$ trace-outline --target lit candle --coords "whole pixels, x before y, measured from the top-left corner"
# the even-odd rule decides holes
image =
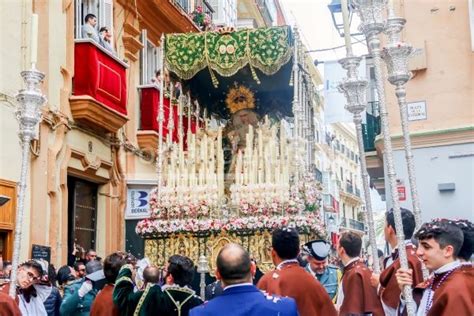
[[[30,51],[31,57],[30,55],[31,66],[34,70],[36,67],[37,60],[38,42],[38,14],[32,14],[31,21],[31,53]]]
[[[348,13],[348,9],[347,0],[341,0],[341,4],[343,20],[344,31],[344,35],[346,50],[348,56],[352,56],[353,55],[350,34],[349,20]]]

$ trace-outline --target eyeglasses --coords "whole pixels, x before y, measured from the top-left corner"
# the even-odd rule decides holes
[[[32,272],[28,272],[26,273],[28,278],[28,279],[34,282],[39,281],[40,279],[40,277],[39,276],[35,276]]]

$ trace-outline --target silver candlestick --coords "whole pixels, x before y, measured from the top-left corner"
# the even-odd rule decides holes
[[[411,77],[411,73],[408,68],[408,64],[409,58],[413,55],[414,51],[412,46],[401,41],[401,34],[407,19],[394,16],[393,8],[388,7],[388,17],[384,33],[388,35],[389,41],[388,45],[383,48],[382,53],[382,57],[387,65],[388,81],[394,85],[400,112],[402,132],[404,141],[404,148],[408,174],[412,203],[416,226],[416,230],[422,225],[421,208],[417,189],[416,176],[416,172],[414,164],[408,121],[406,95],[406,84]],[[423,275],[425,280],[429,277],[429,273],[424,264],[422,265]]]
[[[205,274],[209,272],[209,265],[207,259],[205,255],[201,255],[199,258],[197,267],[197,271],[200,275],[200,295],[202,300],[205,300],[205,289],[206,285],[205,280]]]
[[[375,73],[375,78],[376,88],[379,100],[381,125],[384,143],[385,160],[387,168],[387,175],[393,208],[395,224],[397,235],[400,262],[401,268],[408,269],[408,264],[406,250],[404,246],[404,241],[403,226],[399,201],[396,189],[396,175],[393,158],[393,153],[388,114],[385,99],[385,95],[381,61],[381,53],[379,35],[384,29],[385,24],[383,13],[385,12],[387,0],[354,0],[355,7],[361,20],[360,30],[364,33],[368,44],[369,53],[372,55]],[[415,315],[416,309],[412,294],[412,288],[409,286],[405,286],[403,292],[405,298],[407,303],[407,312],[409,316]]]
[[[12,267],[9,294],[14,299],[16,295],[17,269],[18,269],[21,246],[22,231],[24,211],[24,203],[27,185],[27,180],[30,164],[30,142],[37,137],[38,129],[38,125],[41,119],[41,107],[46,101],[46,97],[42,93],[39,87],[45,76],[33,66],[31,70],[20,72],[27,87],[20,90],[16,97],[18,103],[18,107],[15,113],[19,124],[19,136],[22,150],[21,171],[19,183],[19,189],[17,197],[16,218],[14,242]]]
[[[160,69],[161,79],[159,85],[160,92],[159,101],[158,118],[157,116],[158,124],[158,144],[156,165],[157,173],[157,196],[159,197],[161,193],[163,182],[163,156],[165,152],[163,144],[163,135],[164,113],[164,108],[165,78],[165,69],[164,64],[165,60],[164,51],[164,44],[165,39],[164,34],[161,35],[160,46],[161,65]]]
[[[406,93],[406,84],[411,77],[411,73],[408,69],[408,60],[413,54],[413,47],[407,43],[403,43],[400,38],[401,32],[406,22],[405,18],[395,17],[392,10],[390,9],[388,18],[384,32],[388,35],[389,41],[388,45],[382,50],[382,57],[386,63],[388,74],[388,81],[396,87],[396,94],[400,111],[401,123],[407,167],[411,193],[413,210],[417,229],[421,226],[422,222],[420,204],[417,189],[415,168],[414,166],[412,149],[409,131],[407,112]]]
[[[380,267],[376,258],[378,258],[378,250],[376,242],[375,226],[373,216],[373,211],[371,202],[369,180],[365,158],[365,154],[362,129],[362,119],[361,114],[365,109],[367,104],[366,100],[368,81],[359,78],[357,69],[362,58],[350,55],[338,61],[347,72],[347,77],[338,86],[340,92],[344,93],[347,103],[345,107],[349,112],[353,114],[353,120],[355,125],[358,143],[358,147],[360,159],[360,166],[363,186],[369,237],[370,244],[373,258],[373,270],[376,274],[380,274]]]

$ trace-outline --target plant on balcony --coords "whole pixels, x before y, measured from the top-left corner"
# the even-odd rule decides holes
[[[190,15],[194,23],[199,26],[202,31],[210,30],[211,29],[212,21],[211,16],[207,13],[204,12],[202,7],[201,6],[197,6],[193,12]]]

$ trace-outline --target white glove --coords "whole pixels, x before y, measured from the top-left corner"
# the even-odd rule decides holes
[[[93,289],[92,281],[86,280],[81,286],[78,291],[78,294],[80,298],[82,298],[89,292]]]

